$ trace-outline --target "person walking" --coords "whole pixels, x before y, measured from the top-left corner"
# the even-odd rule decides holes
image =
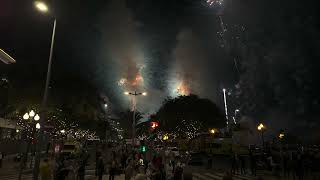
[[[43,159],[45,160],[41,163],[40,168],[40,172],[41,180],[50,180],[51,178],[51,167],[49,163],[48,159]]]

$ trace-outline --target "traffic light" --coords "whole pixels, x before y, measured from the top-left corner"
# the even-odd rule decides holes
[[[159,123],[155,121],[152,121],[151,123],[151,127],[153,130],[157,128],[159,125]]]
[[[165,141],[169,139],[169,136],[168,135],[164,135],[162,139]]]
[[[143,153],[145,153],[147,149],[146,150],[146,146],[143,145],[143,147],[142,145],[140,151]]]

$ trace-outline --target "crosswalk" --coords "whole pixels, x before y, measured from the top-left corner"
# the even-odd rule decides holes
[[[223,173],[213,172],[215,173],[209,172],[211,173],[193,173],[192,175],[192,179],[195,180],[222,180],[224,176],[224,174]],[[257,178],[255,177],[244,175],[234,175],[232,176],[233,180],[254,180]]]

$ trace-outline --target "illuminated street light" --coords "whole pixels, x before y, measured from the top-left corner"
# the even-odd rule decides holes
[[[259,131],[263,131],[261,130],[265,129],[265,127],[261,122],[257,128]]]
[[[133,91],[135,92],[129,92],[127,91],[123,93],[126,95],[131,95],[133,98],[132,102],[133,104],[132,103],[133,109],[133,117],[132,132],[132,145],[134,145],[135,133],[136,119],[135,121],[136,117],[135,118],[136,114],[136,96],[140,96],[141,95],[146,96],[147,94],[147,92],[139,92]]]
[[[60,131],[63,135],[65,132],[64,128],[63,130]]]
[[[215,134],[216,133],[215,129],[211,129],[210,132],[211,134]]]
[[[104,106],[105,110],[106,109],[108,108],[108,104],[105,103]]]
[[[16,133],[19,133],[20,130],[18,129],[16,129]]]
[[[49,10],[48,6],[43,2],[41,1],[35,1],[34,4],[37,9],[41,12],[45,13],[48,12],[48,8]]]
[[[266,128],[264,124],[260,123],[257,128],[259,132],[260,130],[261,134],[262,144],[263,148],[265,143],[264,142],[264,134],[265,128]]]
[[[25,113],[23,117],[24,120],[28,120],[29,118],[29,114],[27,113]]]
[[[40,119],[40,117],[37,113],[34,118],[35,121],[39,121]]]
[[[48,61],[48,62],[45,85],[42,101],[41,108],[43,110],[47,109],[47,103],[49,87],[51,76],[51,70],[53,53],[55,38],[57,22],[57,20],[54,15],[55,14],[51,14],[53,18],[53,22],[51,38],[50,49]],[[40,149],[43,140],[43,136],[44,132],[42,127],[39,133],[38,138],[39,136],[39,143],[37,144],[36,151],[35,164],[33,174],[33,178],[34,180],[38,180],[39,172],[40,160],[40,156],[41,152]],[[40,1],[35,1],[34,4],[37,9],[41,12],[43,13],[47,13],[49,11],[49,7],[44,2]],[[40,121],[41,125],[43,120],[47,119],[47,115],[44,111],[43,113]],[[19,175],[19,179],[21,179],[21,172]],[[39,126],[40,128],[40,123]]]
[[[34,117],[35,115],[35,113],[32,109],[29,113],[30,118],[31,117]]]
[[[41,128],[40,123],[37,123],[36,125],[36,129],[40,129]]]

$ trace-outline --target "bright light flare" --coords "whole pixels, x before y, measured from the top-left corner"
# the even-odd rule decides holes
[[[40,119],[40,117],[37,113],[34,118],[35,121],[39,121]]]
[[[262,130],[265,129],[265,127],[261,122],[257,128],[260,132]]]
[[[143,96],[147,96],[147,92],[143,92],[142,94]]]
[[[284,133],[280,133],[279,136],[280,139],[283,139],[285,135]]]
[[[25,113],[23,117],[24,121],[25,120],[29,119],[29,114],[27,113]]]
[[[190,94],[190,91],[188,86],[187,86],[183,81],[179,83],[176,89],[177,93],[180,95],[185,96]]]
[[[211,134],[215,134],[216,133],[215,129],[211,129],[210,132]]]
[[[31,117],[34,117],[35,115],[35,113],[32,109],[29,113],[30,118]]]
[[[144,80],[142,76],[139,74],[137,75],[136,75],[135,79],[132,81],[131,85],[133,86],[137,86],[141,84]]]
[[[40,123],[37,123],[36,125],[36,129],[40,129],[41,128]]]
[[[125,93],[124,91],[124,95],[129,95],[130,93],[126,91]]]
[[[48,7],[44,2],[40,1],[35,1],[34,4],[37,9],[41,12],[45,13],[48,12]]]

